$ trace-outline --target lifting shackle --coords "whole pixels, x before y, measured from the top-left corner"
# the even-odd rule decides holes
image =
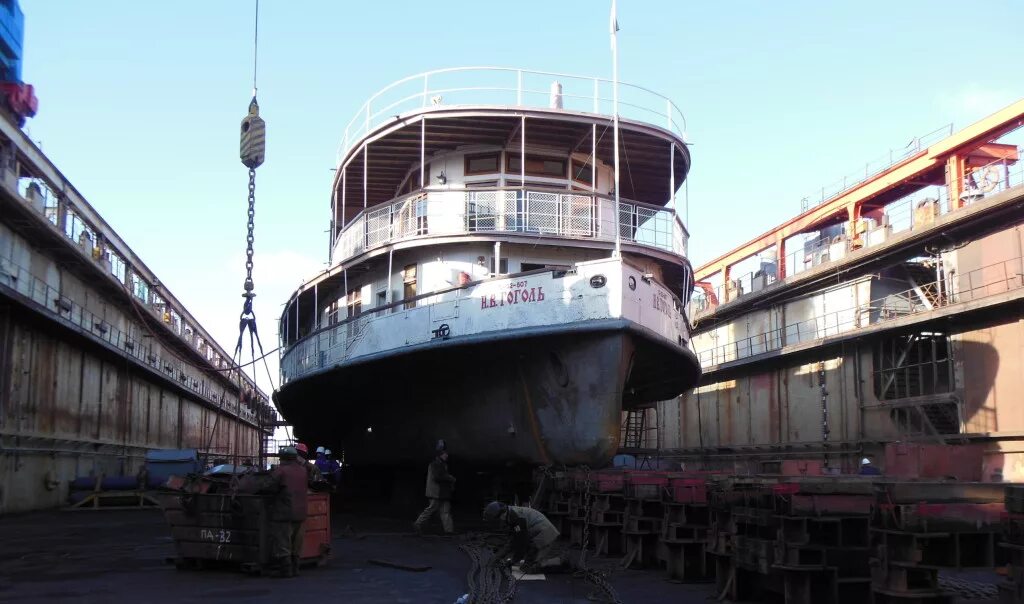
[[[265,122],[259,115],[259,107],[255,95],[250,102],[248,114],[241,122],[240,137],[240,159],[245,166],[251,169],[258,168],[265,160]]]

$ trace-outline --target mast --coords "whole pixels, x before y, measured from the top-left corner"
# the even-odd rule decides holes
[[[614,173],[614,195],[615,203],[614,207],[615,219],[615,246],[613,256],[617,258],[621,256],[620,196],[619,135],[618,70],[617,34],[618,28],[617,19],[616,0],[612,0],[611,6],[610,27],[611,46],[613,67],[613,141],[614,149],[613,153]]]

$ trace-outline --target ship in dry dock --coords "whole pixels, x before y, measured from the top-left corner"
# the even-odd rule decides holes
[[[701,371],[690,345],[690,327],[685,312],[694,279],[685,253],[688,233],[677,211],[676,197],[691,165],[680,112],[670,100],[644,88],[621,84],[624,111],[615,120],[612,82],[603,79],[504,68],[456,68],[415,75],[390,85],[367,100],[345,130],[332,191],[330,268],[305,282],[289,299],[280,318],[282,383],[275,401],[299,438],[344,451],[348,464],[394,465],[421,461],[440,438],[468,464],[606,464],[619,446],[621,411],[675,397],[695,385]]]

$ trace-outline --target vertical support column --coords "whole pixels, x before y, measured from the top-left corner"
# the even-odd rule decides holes
[[[954,210],[959,209],[962,205],[962,195],[965,189],[964,185],[965,163],[964,159],[958,155],[951,155],[946,162],[946,178],[947,190],[949,197],[949,209]]]
[[[426,118],[421,116],[421,130],[420,134],[421,138],[420,143],[420,168],[419,172],[420,180],[419,185],[421,189],[425,187],[425,124]]]
[[[525,139],[526,117],[524,114],[521,118],[520,132],[521,140],[520,150],[521,156],[521,186],[524,190],[524,196],[525,194],[525,146],[526,148]]]
[[[368,145],[364,143],[363,152],[364,157],[363,168],[363,200],[364,202],[363,207],[365,211],[368,204]]]
[[[286,348],[288,341],[288,318],[290,311],[286,305],[286,309],[279,319],[279,341],[282,348]]]
[[[721,303],[724,303],[730,301],[731,297],[729,293],[729,286],[731,274],[731,266],[727,264],[723,264],[720,269],[723,279],[723,292]]]
[[[525,168],[526,160],[525,155],[526,115],[521,116],[520,133],[521,138],[520,151],[521,160],[520,173],[520,181],[521,191],[515,207],[515,213],[514,228],[518,230],[524,228],[527,210],[527,195],[525,181]]]
[[[314,283],[314,321],[313,330],[315,331],[319,329],[320,325],[320,319],[321,315],[318,306],[318,283]]]
[[[333,264],[333,253],[335,246],[337,232],[337,192],[336,190],[332,193],[331,200],[330,235],[329,238],[328,261],[328,265]]]
[[[389,304],[393,303],[392,286],[393,258],[393,247],[389,248],[388,263],[388,270],[386,290],[386,303]]]
[[[57,198],[56,217],[56,225],[62,233],[67,233],[68,203],[66,193],[60,192],[62,193],[56,193]],[[76,240],[75,243],[79,243]]]
[[[855,203],[851,203],[846,206],[848,217],[848,221],[846,230],[847,240],[847,250],[853,250],[858,237],[857,227],[861,217],[861,209],[859,204]]]
[[[346,225],[345,221],[346,203],[347,179],[347,164],[345,164],[342,169],[342,204],[340,226],[340,231],[342,231]]]
[[[787,261],[786,248],[786,237],[781,233],[776,234],[776,251],[777,279],[780,280],[784,279],[787,275],[787,269],[786,265]]]
[[[670,148],[669,161],[670,165],[669,176],[669,200],[672,205],[673,214],[677,216],[676,204],[674,162],[675,146],[674,142],[670,142]]]
[[[591,169],[591,188],[592,196],[590,202],[590,221],[589,228],[592,235],[599,238],[601,233],[600,212],[600,202],[596,194],[597,192],[598,179],[596,149],[597,142],[596,123],[592,124],[591,151],[590,155]],[[596,79],[595,81],[595,106],[596,104]]]

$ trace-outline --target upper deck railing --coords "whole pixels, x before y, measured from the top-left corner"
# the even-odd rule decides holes
[[[407,112],[434,106],[480,105],[552,108],[552,82],[561,84],[560,108],[564,110],[611,115],[613,111],[613,82],[607,79],[555,72],[538,71],[506,67],[475,66],[438,69],[407,77],[390,84],[370,97],[346,125],[337,158],[340,163],[353,146],[377,127]],[[668,130],[685,140],[686,123],[682,112],[669,98],[641,86],[619,82],[619,117],[652,123]]]
[[[516,188],[498,189],[421,191],[361,212],[344,227],[337,240],[333,261],[340,262],[391,243],[422,237],[500,233],[607,242],[615,240],[615,200],[607,196],[591,192],[565,192]],[[620,201],[618,226],[620,239],[624,242],[655,248],[682,256],[686,255],[688,233],[673,209],[633,202]]]
[[[9,194],[20,196],[28,206],[45,218],[53,232],[62,234],[82,256],[105,272],[155,318],[163,321],[167,327],[167,335],[181,341],[205,358],[207,364],[198,363],[192,367],[204,372],[214,369],[220,383],[234,386],[241,383],[265,405],[269,403],[269,397],[261,391],[249,375],[232,367],[232,358],[199,323],[123,240],[28,137],[9,121],[0,119],[0,143],[10,143],[11,161],[0,163],[0,178],[10,187]],[[59,290],[59,285],[51,282],[49,286]]]

